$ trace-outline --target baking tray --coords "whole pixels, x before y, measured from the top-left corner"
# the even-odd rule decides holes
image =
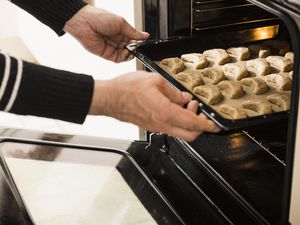
[[[270,114],[242,119],[234,120],[230,119],[226,119],[213,109],[207,105],[197,96],[174,78],[156,63],[156,62],[168,57],[177,57],[183,54],[195,52],[202,52],[208,49],[217,48],[224,48],[224,49],[235,46],[240,45],[256,44],[261,42],[263,40],[255,40],[253,34],[253,30],[251,30],[240,32],[208,32],[198,33],[197,36],[183,37],[177,37],[169,39],[148,41],[126,45],[126,48],[150,70],[159,74],[175,87],[181,91],[185,91],[191,93],[194,99],[199,102],[199,112],[200,110],[224,130],[229,130],[240,129],[288,120],[289,111],[277,112]],[[275,37],[275,33],[270,32],[269,36],[265,36],[265,40]],[[268,30],[271,30],[271,25]]]

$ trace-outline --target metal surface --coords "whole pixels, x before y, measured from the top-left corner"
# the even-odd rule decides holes
[[[291,196],[299,196],[299,189],[292,188],[292,183],[297,183],[300,178],[298,171],[294,170],[295,164],[299,164],[300,162],[294,160],[295,152],[300,150],[296,143],[296,133],[299,128],[297,125],[298,118],[299,104],[299,76],[300,74],[299,63],[294,63],[294,75],[292,91],[291,107],[290,114],[288,130],[287,149],[285,159],[286,166],[283,183],[284,184],[282,196],[281,215],[281,224],[288,224],[291,220],[290,216],[290,212],[295,212],[299,210],[291,205]],[[300,28],[300,17],[299,8],[291,4],[286,4],[286,1],[274,2],[276,1],[262,0],[259,1],[255,0],[249,0],[253,3],[261,7],[277,16],[282,20],[286,27],[286,28],[290,35],[290,39],[295,57],[295,62],[299,62],[300,58],[299,59],[300,48],[299,44]],[[298,175],[293,177],[293,173],[297,173]]]
[[[150,33],[150,39],[155,40],[172,36],[183,35],[189,35],[191,32],[191,0],[143,0],[144,22],[144,30]]]
[[[269,124],[280,121],[286,123],[288,116],[288,111],[284,112],[272,113],[272,114],[248,118],[247,119],[233,120],[225,119],[210,107],[203,102],[202,102],[200,98],[181,84],[173,77],[160,67],[156,62],[169,57],[177,57],[183,54],[194,52],[202,52],[207,49],[220,47],[225,48],[237,45],[252,43],[262,39],[275,37],[278,27],[276,25],[268,27],[269,36],[253,35],[259,32],[255,29],[262,29],[258,28],[249,29],[238,32],[229,32],[229,31],[221,33],[217,32],[211,32],[203,31],[203,36],[199,34],[199,35],[191,37],[174,38],[165,40],[153,41],[128,45],[127,48],[147,67],[151,70],[160,74],[174,86],[180,90],[190,92],[196,100],[200,102],[199,106],[200,110],[221,127],[225,130],[240,129],[245,127],[256,126],[263,124]]]
[[[54,142],[61,142],[75,144],[84,144],[96,146],[109,147],[121,149],[125,150],[131,145],[131,141],[109,139],[107,138],[97,138],[85,136],[71,135],[65,135],[25,130],[5,128],[0,128],[0,137],[4,137],[9,138],[9,137],[20,138],[35,140],[42,140]],[[17,202],[12,192],[7,183],[7,181],[3,172],[1,168],[0,171],[0,224],[7,225],[24,225],[31,224],[29,220],[24,215],[27,213],[22,211]]]
[[[213,178],[217,182],[227,190],[227,195],[233,195],[231,198],[240,203],[241,207],[246,207],[250,213],[254,213],[253,217],[259,219],[258,213],[264,217],[270,224],[279,224],[281,216],[280,211],[282,202],[281,195],[283,190],[284,166],[272,157],[266,152],[255,142],[251,141],[245,134],[238,132],[231,132],[229,133],[214,135],[203,135],[194,142],[190,144],[190,153],[203,167],[207,169]],[[215,195],[211,189],[206,189],[211,195],[215,197],[215,202],[220,202],[223,206],[223,211],[229,213],[227,207],[228,203],[224,202],[226,198],[225,195]],[[194,174],[194,179],[198,179]],[[287,149],[281,149],[284,151]]]
[[[130,149],[129,152],[142,168],[148,176],[157,186],[178,213],[185,223],[190,225],[209,224],[211,225],[232,224],[230,220],[219,210],[218,206],[211,201],[209,199],[201,189],[195,187],[188,178],[184,171],[183,171],[169,155],[168,150],[172,150],[176,148],[176,150],[183,151],[183,149],[179,149],[175,146],[170,146],[165,135],[154,135],[155,137],[152,136],[153,144],[146,146],[146,151],[141,151],[141,149]],[[192,166],[192,162],[190,157],[186,164]]]
[[[285,167],[266,152],[256,143],[240,132],[230,132],[232,133],[212,134],[205,134],[200,137],[194,142],[189,144],[174,138],[169,138],[165,136],[152,136],[153,144],[147,147],[147,151],[141,151],[137,150],[129,152],[141,166],[148,176],[160,189],[174,208],[184,220],[188,224],[278,224],[281,216],[280,212],[281,196],[283,185],[282,181]]]
[[[19,138],[11,137],[1,138],[1,147],[5,146],[4,151],[8,154],[12,154],[22,158],[29,158],[35,160],[45,160],[49,162],[59,160],[71,160],[72,163],[77,163],[81,164],[88,163],[96,163],[97,157],[92,156],[88,151],[94,151],[95,154],[103,152],[107,152],[121,154],[125,157],[119,162],[117,167],[120,172],[137,197],[141,200],[149,212],[159,224],[184,224],[163,195],[161,193],[129,155],[128,152],[114,148],[115,144],[111,142],[111,148],[107,142],[104,148],[96,146],[104,146],[100,139],[78,136],[75,142],[70,135],[47,134],[43,134],[35,132],[7,129],[1,132],[5,134],[6,137],[9,132],[12,136],[16,136]],[[2,160],[1,162],[4,169],[6,179],[14,195],[15,199],[3,179],[3,176],[0,177],[3,184],[1,190],[1,203],[5,204],[0,209],[0,223],[5,225],[14,224],[14,225],[25,224],[25,219],[28,224],[32,224],[25,205],[17,187],[18,181],[13,179],[7,164]],[[132,142],[126,150],[134,151],[136,149],[143,151],[148,142]],[[67,158],[60,158],[56,156],[65,150],[73,150],[73,153]],[[13,217],[6,211],[10,209],[14,210],[15,217]],[[91,145],[93,141],[99,143],[96,145]],[[89,145],[78,144],[88,142]],[[42,137],[48,140],[38,140]],[[6,206],[11,204],[11,208]],[[58,142],[58,140],[63,141],[65,142]],[[33,146],[30,148],[27,146]],[[85,154],[79,154],[80,152]],[[15,198],[18,204],[16,203]]]
[[[275,16],[267,12],[251,3],[247,1],[241,0],[228,0],[208,1],[204,1],[194,0],[192,9],[193,11],[192,18],[192,22],[193,32],[195,33],[199,30],[206,29],[227,27],[227,29],[232,29],[239,25],[249,26],[251,24],[255,26],[258,22],[277,20]]]

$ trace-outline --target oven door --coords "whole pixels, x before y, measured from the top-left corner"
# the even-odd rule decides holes
[[[1,164],[2,170],[0,174],[0,224],[12,224],[16,225],[31,224],[48,225],[105,224],[173,224],[207,224],[215,225],[233,224],[215,203],[210,200],[199,188],[195,187],[184,171],[174,161],[173,157],[169,155],[169,137],[159,134],[152,134],[150,142],[140,141],[130,141],[55,134],[40,134],[22,130],[7,129],[0,132],[1,136],[11,136],[0,140]]]
[[[1,165],[6,182],[1,180],[1,210],[0,224],[29,224],[50,225],[102,224],[185,224],[156,186],[146,175],[129,152],[144,151],[149,144],[145,142],[133,142],[121,147],[115,148],[117,141],[109,146],[107,140],[103,143],[104,147],[52,141],[14,138],[3,138],[0,143],[1,157]],[[14,206],[13,198],[9,196],[10,191],[5,188],[7,183],[19,207]],[[97,143],[101,146],[101,139]]]
[[[280,217],[280,199],[284,166],[265,151],[256,143],[251,141],[242,133],[232,133],[231,135],[217,134],[213,136],[206,134],[189,144],[178,139],[160,134],[150,134],[150,142],[140,141],[126,142],[119,140],[63,135],[51,135],[47,134],[30,136],[28,131],[12,131],[0,132],[2,136],[9,133],[15,138],[2,138],[0,143],[1,165],[4,173],[0,172],[0,224],[49,224],[53,225],[68,224],[185,224],[193,225],[206,224],[214,225],[233,224],[280,224],[276,218]],[[227,148],[229,142],[231,147]]]

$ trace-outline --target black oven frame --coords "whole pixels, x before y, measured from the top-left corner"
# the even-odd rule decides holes
[[[143,23],[144,21],[143,28],[151,34],[151,39],[156,40],[171,38],[175,36],[182,36],[191,35],[193,32],[191,17],[192,19],[192,7],[193,1],[171,0],[143,0]],[[289,216],[292,180],[296,134],[297,127],[296,126],[297,122],[299,95],[299,78],[300,72],[299,67],[299,63],[295,63],[294,68],[294,77],[292,91],[292,104],[290,112],[287,133],[287,139],[285,160],[286,164],[284,180],[284,188],[282,196],[281,219],[280,224],[289,224]],[[286,0],[268,1],[270,0],[249,0],[247,1],[275,15],[283,21],[290,35],[290,39],[295,55],[295,62],[299,62],[300,42],[300,21],[299,6],[291,3]],[[179,10],[184,12],[182,13],[176,13],[175,8],[179,6],[186,5]]]

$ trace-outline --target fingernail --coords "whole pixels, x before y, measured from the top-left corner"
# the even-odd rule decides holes
[[[192,95],[191,94],[186,92],[182,92],[182,95],[186,101],[190,101],[192,99]]]
[[[147,32],[142,32],[144,36],[150,37],[149,36],[151,35]]]
[[[200,113],[199,116],[203,118],[207,119],[207,117],[204,113]]]

